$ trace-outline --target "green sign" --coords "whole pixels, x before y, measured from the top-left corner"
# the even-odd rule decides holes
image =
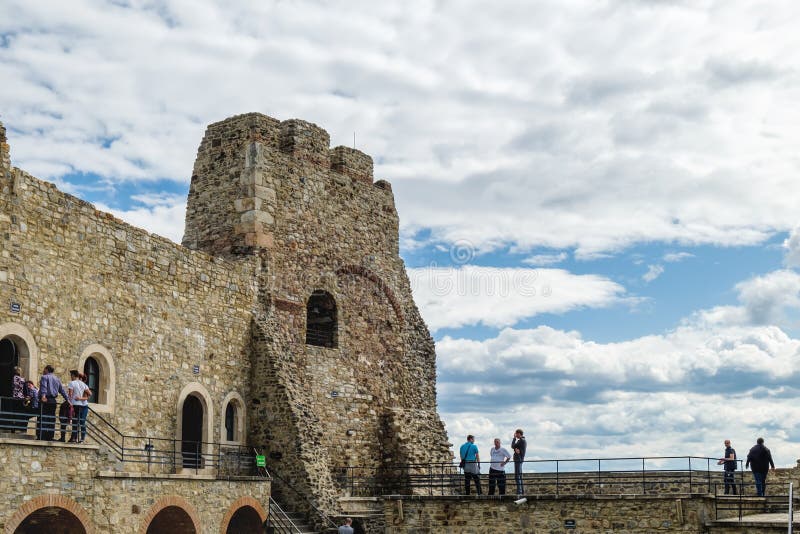
[[[256,455],[256,466],[259,467],[266,467],[266,460],[264,455]]]

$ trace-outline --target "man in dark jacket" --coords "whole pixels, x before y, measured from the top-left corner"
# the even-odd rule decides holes
[[[736,450],[732,448],[730,440],[728,439],[724,440],[725,448],[724,457],[719,459],[718,465],[724,465],[724,492],[727,496],[731,491],[735,496],[737,492],[735,477],[737,466]]]
[[[526,441],[523,435],[523,429],[517,429],[511,444],[513,455],[515,477],[515,481],[517,489],[517,495],[521,497],[524,493],[522,469],[526,450]]]
[[[769,449],[764,444],[764,438],[758,437],[756,445],[752,447],[748,453],[746,467],[751,467],[756,487],[757,495],[763,497],[765,494],[766,478],[770,467],[774,470],[775,466]]]

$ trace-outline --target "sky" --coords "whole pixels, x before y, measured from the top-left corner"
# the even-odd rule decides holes
[[[406,2],[131,0],[0,1],[0,119],[8,129],[13,164],[138,226],[180,243],[192,164],[206,124],[253,110],[281,119],[302,118],[328,130],[332,145],[353,145],[374,157],[376,178],[391,181],[401,222],[400,244],[417,303],[437,343],[438,407],[455,447],[471,432],[483,452],[497,436],[507,445],[518,426],[528,435],[528,459],[640,456],[719,456],[728,437],[741,455],[763,435],[779,466],[792,467],[800,455],[800,160],[797,149],[800,127],[800,4],[792,0],[660,0],[489,2],[411,0]]]

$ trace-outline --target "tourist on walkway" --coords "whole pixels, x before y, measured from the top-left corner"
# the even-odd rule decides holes
[[[86,437],[86,421],[88,410],[88,399],[91,397],[92,393],[88,386],[81,378],[81,374],[76,370],[71,370],[70,373],[71,380],[68,385],[68,391],[74,410],[71,435],[69,441],[73,443],[82,443]]]
[[[57,398],[60,393],[66,402],[68,402],[68,395],[59,379],[54,375],[54,369],[51,365],[47,365],[40,380],[39,397],[41,404],[41,415],[40,420],[41,430],[39,439],[46,441],[53,441],[55,432],[55,416],[57,404]]]
[[[25,410],[24,404],[25,400],[24,389],[25,391],[25,381],[22,376],[22,369],[18,366],[13,369],[12,393],[11,410],[14,413],[10,416],[11,424],[11,433],[16,432],[18,430],[24,432],[27,425],[27,419],[24,414]]]
[[[338,527],[338,534],[353,534],[354,530],[352,526],[352,519],[348,517],[345,519],[344,524]]]
[[[26,393],[25,404],[27,411],[26,424],[27,426],[27,419],[32,416],[34,417],[36,439],[40,439],[41,426],[39,422],[41,414],[40,412],[39,393],[33,381],[29,380],[26,383]]]
[[[497,485],[499,495],[506,495],[506,480],[505,465],[511,458],[511,454],[505,448],[501,446],[501,440],[498,438],[494,438],[494,446],[490,451],[490,457],[489,480],[488,484],[489,486],[488,495],[494,495],[495,485]]]
[[[480,460],[478,451],[478,447],[474,443],[474,435],[468,435],[467,440],[460,448],[460,456],[463,463],[465,491],[465,495],[470,495],[470,479],[474,482],[477,494],[481,496],[482,492],[480,481]]]
[[[748,453],[746,467],[751,467],[755,483],[757,495],[763,497],[765,496],[766,480],[770,466],[774,470],[775,466],[769,449],[764,444],[764,438],[758,437],[756,445],[752,447]]]
[[[513,451],[514,468],[516,488],[518,496],[522,496],[524,493],[522,469],[526,450],[526,441],[522,429],[517,429],[511,443],[511,447]]]
[[[730,493],[736,496],[737,492],[735,477],[737,467],[736,452],[731,446],[731,441],[727,438],[724,442],[725,447],[724,456],[718,460],[718,465],[724,465],[724,492],[726,495]]]

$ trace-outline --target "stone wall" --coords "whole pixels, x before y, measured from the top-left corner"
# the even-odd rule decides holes
[[[0,325],[14,325],[28,331],[38,354],[24,371],[36,381],[44,364],[52,364],[63,381],[69,368],[77,368],[87,347],[100,347],[113,362],[116,409],[106,415],[123,433],[171,438],[176,436],[179,395],[187,386],[204,397],[206,417],[204,440],[219,441],[224,398],[232,391],[249,398],[249,343],[254,294],[252,261],[230,262],[176,245],[168,240],[133,227],[15,168],[10,178],[0,181],[0,232],[2,244],[0,259]],[[10,301],[20,306],[15,310],[7,306]]]
[[[345,490],[337,484],[346,466],[374,467],[403,462],[450,461],[452,456],[442,422],[436,414],[434,345],[415,305],[399,250],[398,221],[390,186],[385,181],[373,182],[371,157],[347,147],[330,148],[327,131],[300,120],[279,121],[256,113],[234,117],[209,126],[199,149],[190,191],[184,245],[231,258],[252,256],[261,260],[258,282],[259,308],[254,321],[252,413],[257,415],[250,429],[250,441],[267,444],[271,468],[331,514],[338,508],[336,497]],[[306,345],[306,303],[314,291],[325,291],[334,297],[338,316],[334,347]]]
[[[686,533],[705,533],[705,524],[713,519],[714,511],[713,499],[709,497],[677,498],[673,496],[635,497],[610,496],[572,499],[558,499],[551,497],[529,498],[525,504],[515,505],[512,497],[479,499],[415,497],[384,500],[384,508],[387,534],[419,533],[454,534],[477,534],[490,531],[521,533],[552,533],[575,532],[645,534],[657,532]],[[573,522],[575,529],[566,528],[568,522]]]
[[[43,506],[52,506],[65,508],[78,515],[89,532],[144,533],[149,523],[158,511],[168,506],[180,507],[200,528],[197,533],[210,534],[224,533],[233,512],[243,506],[250,506],[264,516],[268,508],[270,485],[268,480],[247,478],[220,480],[174,476],[153,476],[106,472],[107,459],[98,446],[83,446],[27,444],[20,440],[0,440],[0,463],[3,475],[0,479],[0,490],[4,496],[0,503],[0,531],[9,531],[30,513]]]

